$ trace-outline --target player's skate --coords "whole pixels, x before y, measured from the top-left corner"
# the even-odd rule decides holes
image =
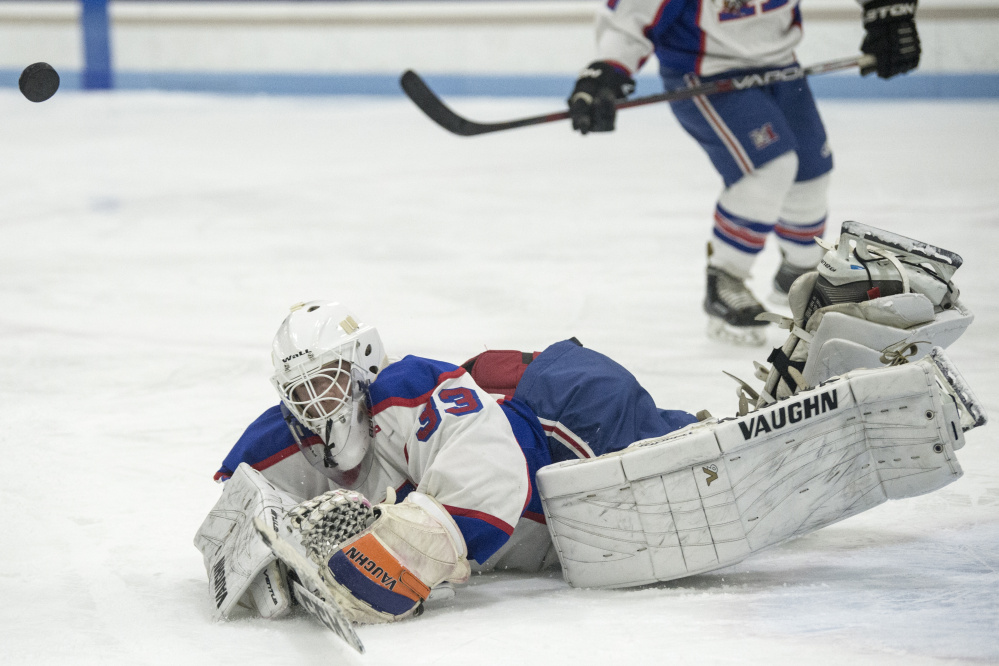
[[[766,311],[745,284],[745,280],[736,277],[721,268],[710,266],[707,269],[707,288],[703,307],[708,316],[708,334],[711,338],[738,345],[753,346],[762,346],[766,340],[765,333],[768,321],[757,321],[756,317]]]
[[[770,295],[769,300],[775,304],[784,306],[788,306],[788,294],[793,283],[798,278],[807,273],[815,270],[815,266],[807,267],[802,267],[796,266],[788,262],[782,250],[781,257],[781,262],[777,271],[774,276],[772,284],[772,291]]]
[[[954,451],[964,445],[964,432],[985,422],[985,415],[969,388],[939,350],[918,362],[874,370],[859,370],[742,417],[701,422],[658,439],[639,442],[624,450],[591,460],[560,463],[540,469],[536,477],[549,527],[568,582],[576,587],[623,587],[675,579],[732,565],[760,550],[813,531],[891,500],[932,492],[958,479],[963,474]]]
[[[917,360],[935,346],[947,347],[963,333],[973,320],[973,314],[959,301],[959,291],[951,279],[963,260],[954,253],[928,244],[854,222],[844,222],[838,245],[828,247],[817,271],[805,274],[793,283],[788,295],[792,319],[765,315],[791,332],[786,341],[769,356],[770,367],[758,366],[757,376],[765,382],[763,390],[755,397],[758,407],[859,367],[871,368]]]

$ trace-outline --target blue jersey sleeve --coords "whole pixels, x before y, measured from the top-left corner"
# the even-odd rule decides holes
[[[247,428],[224,460],[222,465],[213,478],[217,481],[228,480],[240,463],[244,462],[258,470],[262,470],[289,456],[298,452],[298,447],[281,413],[280,404],[267,410],[253,422]]]

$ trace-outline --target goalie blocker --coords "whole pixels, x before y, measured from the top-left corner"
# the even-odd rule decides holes
[[[569,461],[545,467],[536,475],[547,521],[567,582],[574,587],[625,587],[675,579],[732,565],[760,550],[816,530],[887,501],[932,492],[956,480],[963,474],[954,452],[965,444],[963,432],[984,423],[986,417],[967,386],[939,348],[918,362],[889,368],[854,371],[745,416],[701,422],[661,438],[637,443],[624,450],[588,461]]]

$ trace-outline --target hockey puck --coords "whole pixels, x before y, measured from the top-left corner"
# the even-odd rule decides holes
[[[29,100],[37,103],[45,101],[52,97],[58,89],[60,82],[59,75],[52,66],[44,62],[39,62],[30,65],[24,69],[19,79],[19,88],[23,95]]]

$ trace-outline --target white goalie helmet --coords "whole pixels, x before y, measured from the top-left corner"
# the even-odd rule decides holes
[[[275,373],[271,381],[280,395],[286,420],[302,452],[313,466],[342,487],[349,487],[359,482],[372,452],[367,388],[388,361],[376,328],[359,322],[344,305],[329,301],[312,301],[295,305],[276,333],[271,350]],[[301,425],[311,431],[302,433]]]

